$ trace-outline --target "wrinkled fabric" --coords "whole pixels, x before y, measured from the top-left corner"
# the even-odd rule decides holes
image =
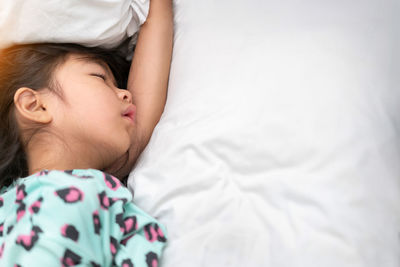
[[[129,184],[136,189],[135,197],[138,204],[167,225],[171,240],[165,251],[163,267],[200,267],[204,266],[255,267],[265,266],[282,267],[400,267],[400,89],[400,1],[396,0],[301,0],[247,0],[175,0],[175,40],[167,102],[164,113],[147,147],[130,176]]]
[[[149,9],[149,0],[78,0],[64,1],[60,0],[52,1],[30,0],[0,0],[0,49],[14,44],[47,42],[66,43],[76,43],[87,46],[101,46],[105,48],[115,48],[128,38],[135,36],[141,26],[145,21],[147,17]]]

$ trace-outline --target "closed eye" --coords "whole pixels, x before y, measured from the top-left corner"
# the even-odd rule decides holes
[[[105,81],[106,81],[106,76],[103,74],[97,73],[93,73],[90,75],[101,78]]]

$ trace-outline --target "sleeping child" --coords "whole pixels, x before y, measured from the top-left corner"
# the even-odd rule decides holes
[[[172,50],[173,25],[172,20],[172,0],[151,0],[149,16],[141,28],[127,82],[123,74],[124,63],[109,51],[99,48],[88,48],[75,44],[62,44],[48,43],[15,45],[0,51],[0,266],[42,267],[47,266],[158,266],[161,254],[166,242],[166,230],[163,225],[133,204],[132,195],[124,185],[122,180],[129,172],[148,141],[164,109]]]

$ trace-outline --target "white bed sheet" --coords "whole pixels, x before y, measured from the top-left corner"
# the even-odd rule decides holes
[[[162,267],[236,267],[283,266],[320,267],[400,267],[400,34],[400,0],[323,0],[247,0],[175,0],[175,40],[167,104],[150,142],[129,179],[129,187],[135,191],[135,202],[166,224],[169,232],[169,242],[163,258]]]

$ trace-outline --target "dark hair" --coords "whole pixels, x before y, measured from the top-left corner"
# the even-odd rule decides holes
[[[65,62],[69,54],[79,54],[83,55],[87,58],[103,61],[109,66],[117,82],[118,88],[126,88],[130,64],[117,51],[113,51],[100,48],[88,48],[80,45],[67,43],[62,44],[48,43],[42,43],[40,44],[33,44],[15,45],[5,49],[0,50],[0,189],[4,186],[9,186],[16,178],[28,176],[29,172],[25,150],[26,144],[22,144],[21,135],[15,116],[14,95],[17,90],[22,87],[27,87],[36,90],[47,88],[57,93],[57,87],[53,78],[56,68]]]

